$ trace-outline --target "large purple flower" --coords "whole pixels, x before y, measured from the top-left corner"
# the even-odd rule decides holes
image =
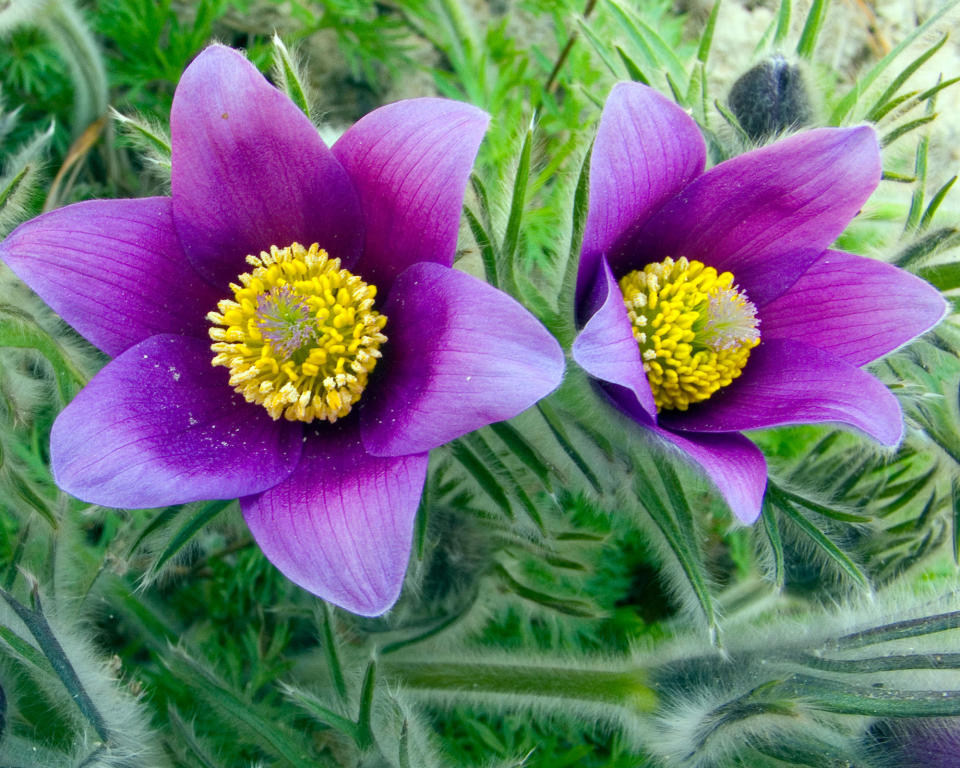
[[[113,359],[58,417],[51,435],[52,468],[58,485],[85,501],[116,507],[148,507],[239,496],[248,526],[267,557],[295,583],[358,614],[377,615],[395,603],[406,566],[430,449],[484,425],[512,417],[554,389],[563,374],[563,356],[556,341],[512,298],[452,267],[466,180],[489,118],[469,105],[435,98],[397,102],[365,116],[328,149],[309,120],[238,52],[218,45],[204,51],[183,73],[172,107],[172,197],[92,201],[69,206],[23,224],[0,245],[0,257],[67,321]]]
[[[726,161],[704,173],[705,144],[693,120],[673,103],[642,84],[617,84],[604,107],[592,155],[588,212],[578,277],[576,307],[581,331],[571,350],[579,365],[597,379],[618,408],[696,461],[717,486],[736,515],[746,523],[757,519],[766,485],[766,465],[762,453],[740,431],[785,424],[837,422],[854,427],[886,445],[897,445],[903,430],[900,406],[886,387],[859,367],[898,347],[936,324],[945,314],[945,301],[930,285],[888,264],[829,248],[879,183],[881,172],[878,143],[871,127],[811,130]]]
[[[874,727],[876,743],[871,751],[879,760],[874,764],[902,768],[956,768],[960,763],[960,718],[905,718],[891,722],[882,722]]]

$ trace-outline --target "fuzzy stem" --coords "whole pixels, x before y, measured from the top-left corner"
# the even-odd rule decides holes
[[[460,662],[456,661],[423,662],[383,660],[380,665],[381,673],[412,690],[471,694],[515,696],[540,701],[558,700],[571,703],[604,704],[641,713],[653,712],[658,703],[657,693],[648,684],[646,671],[636,667],[617,669],[580,666],[544,666],[509,663]]]
[[[54,634],[42,611],[38,593],[32,593],[36,608],[31,610],[15,599],[10,593],[0,589],[0,597],[10,606],[34,637],[57,675],[82,713],[90,723],[102,741],[107,743],[110,739],[110,731],[104,718],[92,701],[59,641]]]
[[[449,26],[450,36],[450,43],[465,62],[474,63],[476,54],[476,42],[474,32],[474,25],[469,22],[467,15],[459,0],[439,0],[439,6]]]
[[[46,4],[44,10],[36,20],[37,25],[47,34],[67,63],[75,85],[74,100],[74,119],[73,134],[77,135],[106,113],[108,102],[108,85],[102,56],[92,35],[84,22],[80,13],[69,0],[56,0]]]

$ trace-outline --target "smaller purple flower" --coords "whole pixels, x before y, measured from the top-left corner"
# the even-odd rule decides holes
[[[563,353],[545,328],[513,298],[452,267],[465,185],[489,117],[470,105],[442,99],[416,99],[388,105],[365,116],[328,149],[307,117],[235,50],[213,45],[191,62],[177,87],[172,106],[172,193],[170,198],[89,201],[54,211],[21,225],[0,246],[0,258],[89,341],[114,358],[59,415],[51,434],[51,464],[57,485],[85,501],[113,507],[154,507],[213,498],[240,498],[245,520],[262,551],[287,577],[308,590],[358,614],[379,615],[396,601],[405,572],[430,449],[490,423],[513,417],[553,390],[563,377]]]
[[[577,282],[576,313],[581,330],[573,345],[573,357],[600,385],[618,408],[694,460],[719,489],[737,517],[748,524],[759,516],[767,475],[763,454],[741,431],[787,424],[835,422],[856,428],[885,445],[897,445],[904,431],[900,406],[884,385],[860,368],[931,328],[945,315],[946,303],[936,290],[919,279],[886,263],[829,248],[876,187],[881,175],[879,147],[871,127],[815,129],[726,161],[705,172],[705,143],[695,123],[684,111],[649,87],[624,82],[614,88],[604,108],[592,154],[588,212]]]
[[[960,768],[960,718],[905,718],[901,720],[879,722],[872,730],[874,743],[870,745],[871,756],[875,756],[875,764],[899,768]]]

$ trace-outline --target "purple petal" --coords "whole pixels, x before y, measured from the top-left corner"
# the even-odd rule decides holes
[[[378,458],[365,454],[356,429],[346,429],[324,424],[309,429],[300,464],[287,480],[258,496],[241,500],[244,515],[252,534],[268,559],[290,580],[326,600],[361,615],[376,616],[388,610],[398,597],[409,558],[414,520],[425,479],[428,455],[422,454],[392,458]]]
[[[765,340],[753,351],[741,377],[706,401],[692,407],[686,413],[661,411],[660,424],[672,430],[703,432],[729,432],[788,424],[838,422],[857,428],[885,445],[897,445],[903,434],[902,414],[897,400],[882,383],[867,373],[827,351],[790,339]]]
[[[613,88],[604,107],[591,158],[588,218],[586,223],[578,279],[578,302],[584,297],[595,277],[598,257],[612,251],[615,245],[627,232],[640,226],[667,200],[676,194],[703,170],[705,159],[705,145],[696,123],[677,105],[652,89],[637,83],[620,83]]]
[[[657,408],[643,367],[638,343],[634,337],[621,291],[604,257],[600,257],[601,279],[594,287],[593,294],[586,303],[600,306],[590,318],[572,345],[571,353],[575,361],[590,375],[602,381],[614,384],[627,390],[621,394],[632,402],[633,406],[627,412],[634,413],[639,409],[645,415],[644,422],[656,421]]]
[[[147,508],[207,499],[226,499],[263,491],[284,479],[296,466],[300,453],[302,429],[300,424],[271,420],[264,408],[247,403],[228,386],[226,369],[212,367],[209,341],[169,335],[151,337],[124,352],[97,374],[57,418],[51,433],[51,465],[57,485],[84,501],[112,507]]]
[[[529,312],[509,296],[467,274],[435,264],[421,263],[409,268],[397,278],[383,311],[387,318],[383,370],[370,387],[376,386],[376,394],[361,413],[364,446],[375,456],[396,456],[423,452],[490,423],[512,418],[558,387],[564,371],[564,356],[557,342]]]
[[[669,256],[697,259],[722,271],[729,270],[754,303],[760,306],[782,294],[797,280],[847,226],[879,182],[881,172],[879,150],[874,129],[866,126],[848,129],[826,128],[808,131],[724,162],[702,175],[656,213],[641,230],[627,239],[610,261],[615,276],[653,261]]]
[[[347,170],[358,192],[365,222],[365,236],[361,269],[362,279],[375,284],[385,294],[396,276],[411,264],[426,261],[450,266],[453,262],[465,188],[478,148],[489,121],[489,115],[474,107],[457,101],[431,98],[421,98],[398,102],[375,110],[356,123],[334,144],[333,153]]]
[[[892,720],[883,723],[882,737],[877,739],[876,752],[888,755],[888,760],[877,765],[897,766],[901,768],[957,768],[960,751],[960,718],[953,717]]]
[[[759,515],[767,481],[767,469],[763,453],[745,436],[737,434],[681,434],[654,427],[652,428],[658,435],[675,446],[699,465],[719,490],[732,511],[739,520],[747,524],[753,523]]]
[[[889,264],[853,254],[828,250],[786,293],[761,308],[761,332],[764,339],[792,338],[829,351],[854,365],[863,365],[891,351],[933,327],[944,317],[948,306],[938,291],[922,280]]]
[[[316,242],[332,256],[343,258],[345,266],[351,266],[359,254],[362,223],[356,194],[344,169],[324,144],[312,123],[286,96],[269,84],[253,65],[239,53],[223,46],[211,46],[201,53],[184,72],[174,96],[171,117],[174,220],[188,258],[216,285],[225,285],[247,269],[245,257],[276,245],[282,248],[296,241],[306,246]]]
[[[222,297],[203,280],[185,258],[173,226],[169,198],[146,198],[130,200],[101,200],[84,202],[58,209],[24,223],[0,244],[0,256],[50,307],[94,345],[113,357],[154,334],[169,333],[204,336],[209,325],[204,317]]]

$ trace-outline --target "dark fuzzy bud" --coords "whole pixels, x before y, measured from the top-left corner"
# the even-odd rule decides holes
[[[781,56],[774,56],[750,69],[736,81],[730,92],[728,100],[729,106],[744,130],[751,139],[758,141],[768,138],[786,129],[798,127],[810,123],[812,118],[810,100],[799,68],[790,64]]]

